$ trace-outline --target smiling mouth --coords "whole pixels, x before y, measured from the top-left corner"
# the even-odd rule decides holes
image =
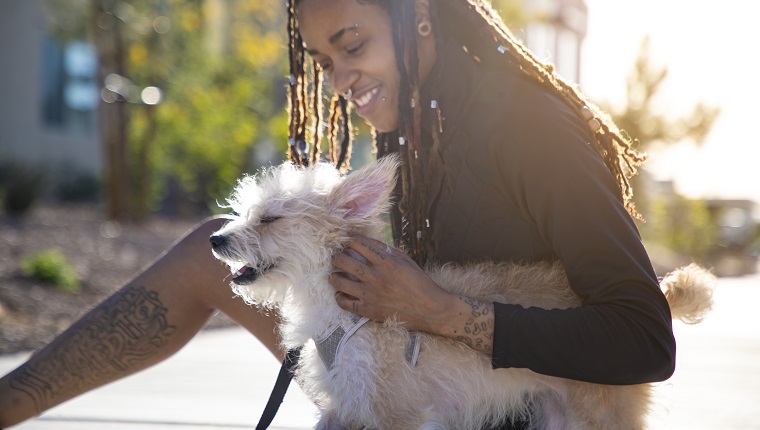
[[[357,107],[357,109],[361,109],[365,107],[372,101],[379,91],[379,87],[375,87],[370,90],[366,92],[360,97],[354,97],[352,100]]]
[[[256,281],[259,277],[265,273],[273,267],[271,264],[261,268],[256,268],[245,265],[236,271],[233,275],[232,282],[237,285],[247,285],[252,283]]]

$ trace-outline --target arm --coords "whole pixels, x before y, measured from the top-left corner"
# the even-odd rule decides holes
[[[634,384],[667,379],[674,370],[675,347],[669,310],[635,225],[622,203],[618,186],[594,148],[590,134],[584,124],[558,100],[540,96],[537,91],[525,86],[511,93],[515,104],[522,107],[506,113],[510,119],[506,135],[517,137],[506,142],[493,138],[490,144],[501,172],[500,191],[522,215],[543,243],[564,265],[571,287],[582,300],[582,307],[565,310],[548,310],[496,304],[494,367],[526,367],[543,374],[606,384]]]
[[[0,427],[4,428],[19,423],[78,395],[161,362],[184,346],[204,325],[215,309],[219,309],[253,333],[280,358],[275,331],[276,318],[264,316],[233,296],[226,282],[227,269],[213,258],[209,249],[208,236],[222,226],[223,219],[207,221],[179,242],[142,273],[83,317],[22,365],[0,380]]]
[[[333,273],[331,283],[336,290],[336,301],[341,308],[380,322],[390,317],[398,318],[407,329],[427,332],[463,342],[475,350],[491,356],[493,346],[494,304],[450,293],[437,286],[412,259],[404,253],[388,247],[382,242],[362,236],[356,236],[351,239],[346,247],[354,250],[368,261],[362,262],[346,253],[338,254],[334,260],[335,268],[352,275],[351,279],[340,273]]]

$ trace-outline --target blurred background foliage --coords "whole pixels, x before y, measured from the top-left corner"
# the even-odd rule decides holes
[[[109,166],[104,174],[106,209],[108,218],[137,221],[157,210],[193,216],[219,210],[216,202],[226,196],[237,178],[244,172],[255,170],[258,165],[281,159],[281,155],[270,150],[256,153],[257,145],[284,149],[287,133],[284,90],[286,70],[285,31],[282,27],[284,11],[263,0],[164,0],[49,0],[54,34],[61,40],[83,39],[93,41],[97,50],[101,77],[105,84],[100,116],[105,162]]]
[[[649,39],[643,39],[639,52],[626,84],[626,103],[619,109],[605,103],[600,103],[601,107],[612,116],[619,128],[631,137],[637,150],[649,154],[659,147],[670,145],[688,140],[697,145],[702,145],[720,112],[718,108],[699,103],[686,116],[680,117],[665,116],[654,109],[655,101],[666,79],[668,70],[666,66],[655,66],[651,60]],[[673,190],[659,188],[647,171],[646,162],[637,175],[631,178],[637,210],[643,215],[644,219],[637,222],[644,241],[653,244],[655,248],[662,248],[704,263],[720,238],[720,210],[711,210],[709,202],[701,199],[689,199],[678,194]]]

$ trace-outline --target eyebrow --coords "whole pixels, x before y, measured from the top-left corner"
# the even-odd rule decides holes
[[[334,33],[333,35],[328,38],[329,45],[334,45],[338,43],[343,36],[344,36],[346,32],[351,31],[356,31],[358,28],[358,24],[353,24],[353,25],[343,28]],[[314,55],[320,53],[316,50],[306,48],[306,52],[311,55]]]

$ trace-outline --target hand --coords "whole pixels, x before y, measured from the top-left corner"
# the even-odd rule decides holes
[[[334,258],[333,263],[338,272],[331,276],[330,283],[336,290],[336,301],[341,308],[377,321],[383,321],[392,317],[398,319],[407,329],[433,332],[437,317],[445,312],[456,297],[441,288],[407,255],[379,241],[363,236],[354,236],[347,244],[345,250]]]
[[[341,308],[376,321],[384,321],[389,318],[395,318],[409,330],[422,331],[443,336],[462,342],[475,350],[490,356],[493,348],[494,310],[493,304],[468,297],[451,294],[439,286],[407,255],[379,241],[362,236],[356,236],[351,238],[344,251],[334,258],[333,263],[338,271],[331,276],[330,282],[336,291],[336,301]]]

